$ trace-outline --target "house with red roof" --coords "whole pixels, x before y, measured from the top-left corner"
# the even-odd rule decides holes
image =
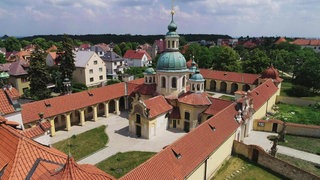
[[[144,50],[138,49],[136,50],[127,50],[123,57],[125,59],[125,63],[129,66],[134,67],[146,67],[150,64],[152,63],[152,59],[148,53]]]
[[[14,62],[10,64],[10,65],[7,72],[10,76],[8,80],[8,81],[11,85],[17,89],[20,95],[24,94],[24,91],[30,88],[30,82],[28,79],[28,71],[29,63],[24,60],[18,60]]]
[[[314,50],[316,52],[320,52],[320,39],[297,39],[292,42],[290,43],[295,44],[301,46],[303,48],[310,48]]]

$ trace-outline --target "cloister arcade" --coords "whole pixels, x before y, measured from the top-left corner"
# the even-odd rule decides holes
[[[205,87],[207,91],[219,92],[224,93],[231,94],[235,94],[233,93],[239,90],[246,91],[254,89],[256,86],[257,85],[250,84],[240,83],[225,81],[218,80],[206,79],[205,83]]]

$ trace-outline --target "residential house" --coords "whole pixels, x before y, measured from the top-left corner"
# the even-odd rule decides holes
[[[46,65],[50,67],[57,65],[58,65],[57,61],[56,61],[58,56],[57,52],[48,52],[48,53],[46,57]]]
[[[123,58],[117,54],[113,51],[112,50],[110,51],[105,52],[103,56],[101,56],[101,58],[105,63],[106,65],[107,77],[113,79],[117,79],[119,74],[123,74],[126,67],[126,65],[124,62],[124,58]]]
[[[301,46],[303,48],[310,48],[314,50],[316,52],[320,52],[320,39],[297,39],[293,41],[292,44],[295,44]]]
[[[90,51],[93,51],[97,53],[100,57],[104,56],[104,53],[109,51],[112,49],[109,47],[110,46],[104,43],[99,43],[101,44],[97,44],[95,45],[90,47]]]
[[[150,64],[152,63],[152,59],[149,54],[146,51],[139,49],[135,50],[127,50],[124,56],[123,57],[125,60],[125,64],[126,62],[128,66],[133,67],[146,67]]]
[[[24,94],[24,91],[30,88],[30,82],[28,79],[28,72],[27,72],[29,65],[30,64],[23,60],[18,60],[14,62],[9,66],[8,73],[10,76],[8,80],[8,81],[11,85],[17,89],[20,95]]]
[[[152,46],[152,53],[150,54],[153,59],[159,54],[161,54],[165,49],[166,45],[164,40],[162,39],[158,39],[160,40],[155,40]]]
[[[217,42],[217,46],[226,46],[235,47],[238,43],[238,39],[218,39]]]
[[[96,86],[104,84],[106,81],[106,68],[105,63],[95,52],[89,51],[77,51],[79,52],[75,52],[75,63],[76,69],[73,74],[73,79],[77,82],[85,84],[88,87]]]

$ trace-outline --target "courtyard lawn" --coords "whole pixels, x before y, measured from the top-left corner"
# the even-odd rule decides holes
[[[91,154],[104,147],[108,141],[108,136],[105,134],[105,130],[106,126],[101,126],[96,128],[77,135],[74,135],[68,139],[53,144],[53,148],[54,147],[62,151],[67,154],[70,152],[72,156],[73,156],[75,160],[78,160],[87,156]]]
[[[293,85],[290,79],[286,78],[281,84],[281,90],[280,95],[283,96],[290,97],[294,97],[292,96],[288,95],[288,93],[291,89],[293,86]],[[302,99],[315,101],[319,102],[320,100],[320,95],[318,94],[319,95],[314,94],[314,96],[306,97],[295,97],[296,98],[300,98]]]
[[[275,114],[274,118],[287,121],[288,122],[303,124],[314,125],[320,125],[320,110],[313,107],[309,107],[293,105],[285,104],[284,104],[281,103],[276,105],[279,107],[279,113]]]
[[[236,99],[234,97],[224,95],[218,98],[221,99],[226,100],[233,101]]]
[[[299,150],[300,150],[320,155],[320,139],[318,138],[308,137],[296,136],[290,135],[286,135],[285,138],[287,142],[279,142],[279,145],[285,146]]]
[[[237,157],[232,157],[226,162],[225,162],[214,177],[213,179],[218,180],[230,179],[234,179],[247,180],[245,179],[256,180],[264,179],[273,180],[284,179],[284,178],[278,175],[274,175],[274,173],[266,170],[256,165],[255,164]]]
[[[317,169],[316,165],[310,162],[306,161],[296,158],[289,156],[288,156],[281,154],[278,153],[276,156],[277,158],[282,160],[286,162],[302,169],[315,175],[320,177],[320,169],[318,164],[318,168]]]
[[[131,151],[130,152],[126,152],[124,153],[120,152],[116,154],[97,164],[96,165],[98,168],[107,173],[117,178],[121,177],[144,162],[146,161],[154,155],[157,153],[151,152]]]

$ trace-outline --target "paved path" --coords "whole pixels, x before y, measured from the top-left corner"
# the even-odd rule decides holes
[[[157,136],[149,140],[135,137],[129,134],[128,120],[125,113],[120,116],[112,115],[107,118],[103,118],[99,117],[97,122],[86,122],[86,125],[82,127],[80,126],[73,126],[71,131],[68,132],[64,131],[58,131],[55,137],[52,138],[52,142],[56,142],[70,137],[74,134],[78,134],[99,126],[105,124],[103,125],[107,125],[106,132],[108,134],[109,140],[105,148],[91,155],[86,157],[78,162],[82,164],[96,164],[109,157],[119,152],[136,151],[145,151],[158,152],[162,150],[166,146],[170,144],[179,138],[186,134],[185,132],[169,130],[162,134],[157,134]]]
[[[258,145],[268,152],[270,149],[273,143],[266,138],[270,135],[277,135],[277,133],[272,133],[256,131],[252,131],[249,135],[249,137],[247,137],[244,139],[244,143],[250,145],[248,144],[253,144]],[[278,149],[277,153],[284,154],[293,157],[305,160],[311,162],[315,163],[320,164],[320,156],[315,154],[309,153],[291,148],[290,148],[283,146],[278,145],[277,147]]]

